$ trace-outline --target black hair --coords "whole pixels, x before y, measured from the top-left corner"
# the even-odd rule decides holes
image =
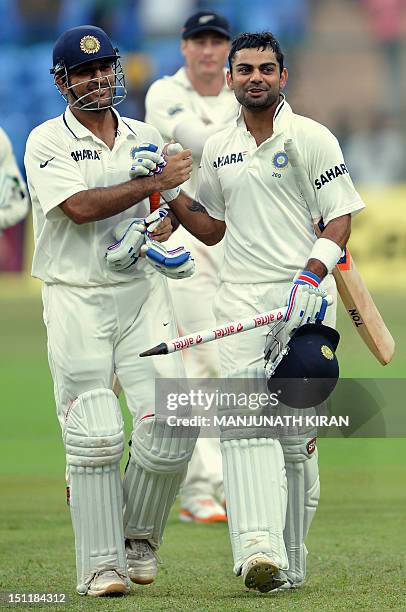
[[[255,48],[262,49],[271,48],[274,52],[280,68],[280,73],[282,73],[284,66],[284,56],[279,42],[271,32],[258,32],[254,33],[243,33],[236,37],[232,42],[230,52],[228,58],[230,72],[232,72],[232,60],[237,51],[247,48]]]

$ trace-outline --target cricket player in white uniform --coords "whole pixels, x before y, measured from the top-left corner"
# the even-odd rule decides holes
[[[0,231],[17,224],[27,215],[29,208],[29,199],[25,183],[22,177],[16,162],[11,143],[7,135],[4,130],[0,128]]]
[[[234,122],[238,113],[239,105],[226,82],[225,64],[230,47],[230,27],[228,21],[220,15],[210,11],[201,11],[189,17],[183,26],[181,49],[186,63],[174,75],[161,78],[152,84],[146,95],[146,121],[158,129],[166,142],[174,140],[193,151],[193,171],[190,179],[182,188],[191,198],[195,197],[198,169],[204,145],[208,137]],[[191,249],[196,261],[198,273],[181,283],[168,281],[174,304],[177,322],[182,334],[215,326],[215,320],[212,307],[219,284],[219,273],[223,258],[223,244],[219,243],[215,248],[209,248],[181,227],[170,239],[169,244],[181,241]],[[221,454],[218,438],[199,437],[180,493],[181,501],[180,517],[182,521],[219,522],[227,520],[224,509],[217,501],[223,496]],[[205,345],[185,356],[185,366],[189,378],[218,377],[220,369],[218,348],[215,343]]]
[[[365,207],[350,178],[338,142],[328,129],[312,120],[293,113],[282,93],[288,77],[279,43],[271,33],[241,34],[230,46],[228,81],[243,109],[236,124],[209,138],[203,152],[196,202],[182,193],[169,204],[181,223],[198,238],[209,245],[218,243],[225,235],[225,257],[221,272],[221,285],[215,301],[215,311],[218,323],[242,318],[288,304],[284,329],[285,339],[302,324],[315,322],[327,292],[334,295],[335,289],[331,273],[350,234],[351,215]],[[262,592],[298,586],[305,580],[307,551],[304,542],[317,507],[319,496],[319,479],[315,439],[304,436],[275,440],[266,428],[252,432],[242,426],[221,439],[225,490],[235,573],[242,576],[246,586]],[[242,336],[232,336],[219,342],[224,376],[255,378],[264,376],[263,356],[267,329],[262,327]],[[286,139],[293,139],[312,183],[325,228],[320,238],[316,239],[310,213],[298,188],[284,145]],[[326,325],[335,326],[335,307],[329,306],[325,319]]]
[[[143,159],[143,140],[162,148],[163,141],[156,129],[141,122],[122,118],[113,107],[125,96],[124,77],[117,54],[104,30],[91,26],[82,26],[65,31],[54,45],[52,71],[56,85],[68,103],[65,113],[34,128],[28,139],[25,158],[29,188],[33,204],[35,243],[33,275],[43,281],[44,318],[48,334],[49,363],[53,375],[56,405],[66,451],[71,514],[75,536],[78,593],[95,596],[127,593],[130,580],[144,585],[153,581],[156,574],[156,551],[161,542],[163,530],[193,449],[195,433],[173,443],[171,431],[155,419],[154,378],[185,376],[181,358],[146,362],[136,358],[141,348],[164,335],[172,336],[176,329],[166,275],[183,277],[194,271],[190,255],[183,253],[181,264],[173,266],[172,255],[152,239],[166,240],[172,227],[168,218],[149,216],[149,194],[160,190],[167,199],[177,194],[175,187],[189,178],[191,170],[190,150],[172,156],[168,164],[149,150],[147,154],[158,162],[160,173],[149,176],[151,161]],[[123,422],[118,401],[111,390],[114,371],[118,375],[134,420],[130,457],[122,485],[118,466],[124,450]],[[138,170],[128,175],[134,156],[140,160]]]

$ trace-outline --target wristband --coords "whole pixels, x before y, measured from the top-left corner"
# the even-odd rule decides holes
[[[314,244],[311,252],[309,258],[317,259],[323,263],[327,269],[327,273],[331,273],[337,263],[342,255],[342,251],[341,247],[331,240],[326,238],[320,237],[322,238],[318,238]]]
[[[161,194],[166,203],[168,203],[177,198],[180,192],[180,187],[177,187],[173,189],[164,190],[166,191],[161,192]]]

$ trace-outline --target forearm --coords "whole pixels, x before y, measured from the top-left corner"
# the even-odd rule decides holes
[[[211,217],[205,208],[201,204],[187,196],[182,190],[178,197],[169,203],[171,209],[180,223],[194,236],[202,242],[209,246],[219,243],[225,234],[225,223]]]
[[[82,191],[75,194],[66,200],[60,205],[65,214],[73,221],[78,224],[82,224],[108,218],[113,216],[126,210],[150,195],[157,190],[155,175],[154,176],[131,180],[113,187],[96,188]]]
[[[318,236],[318,238],[324,238],[329,240],[336,244],[342,250],[344,249],[351,233],[351,215],[348,214],[332,220],[328,223],[322,232]],[[328,271],[326,266],[323,262],[316,258],[310,257],[306,265],[306,269],[314,273],[322,279],[327,275]]]

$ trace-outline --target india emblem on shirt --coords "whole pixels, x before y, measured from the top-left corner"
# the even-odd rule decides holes
[[[285,168],[288,164],[289,160],[288,156],[285,151],[278,151],[273,157],[273,158],[272,162],[275,168],[280,169]]]
[[[87,54],[92,54],[97,53],[100,49],[100,42],[95,36],[91,35],[85,35],[80,41],[80,47],[81,51]]]

